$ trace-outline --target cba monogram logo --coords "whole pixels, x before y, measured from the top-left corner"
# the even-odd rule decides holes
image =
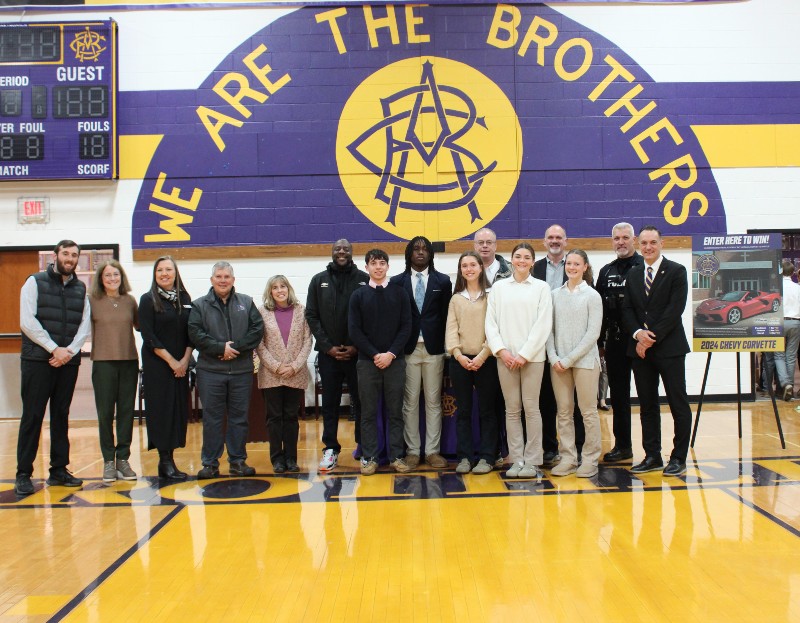
[[[105,37],[92,31],[87,26],[83,32],[76,33],[73,40],[70,44],[70,48],[75,54],[75,58],[80,61],[97,61],[101,54],[107,49],[103,44]]]
[[[408,239],[421,233],[434,240],[454,240],[471,234],[487,224],[503,209],[516,188],[522,159],[522,136],[515,110],[503,92],[482,73],[462,63],[439,57],[423,57],[403,60],[386,66],[370,76],[355,89],[345,105],[339,122],[336,145],[338,171],[346,192],[357,208],[373,223],[398,237]]]

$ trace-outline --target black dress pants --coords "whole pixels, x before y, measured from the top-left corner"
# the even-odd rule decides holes
[[[267,420],[270,448],[270,458],[273,465],[278,461],[297,460],[297,447],[299,431],[299,425],[298,416],[303,390],[284,386],[262,389],[266,408]]]
[[[23,408],[20,424],[17,451],[17,475],[33,473],[33,464],[37,454],[45,410],[49,401],[50,417],[50,461],[51,471],[56,468],[65,468],[69,463],[69,452],[68,425],[69,411],[79,371],[79,365],[52,366],[46,361],[21,360],[21,392]]]

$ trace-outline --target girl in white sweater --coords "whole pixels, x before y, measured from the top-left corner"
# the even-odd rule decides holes
[[[498,373],[506,407],[506,423],[511,467],[506,473],[507,478],[536,477],[543,460],[541,413],[539,409],[539,394],[544,367],[546,342],[552,327],[552,300],[547,282],[534,279],[531,273],[535,253],[528,243],[520,243],[513,249],[511,262],[513,267],[512,277],[495,282],[489,295],[485,329],[488,346],[498,359]],[[524,443],[521,414],[524,405],[528,443]]]
[[[597,343],[601,328],[603,311],[601,297],[591,285],[592,272],[586,253],[580,249],[567,252],[565,260],[565,271],[569,281],[552,292],[553,304],[553,331],[547,342],[548,359],[552,364],[550,372],[557,405],[557,425],[560,442],[561,462],[550,471],[553,476],[563,476],[577,472],[578,477],[590,477],[597,474],[601,443],[600,428],[597,407],[597,390],[600,371],[600,362]],[[575,439],[575,431],[573,418],[574,398],[576,392],[585,430],[585,442],[582,449],[582,462],[579,468]]]

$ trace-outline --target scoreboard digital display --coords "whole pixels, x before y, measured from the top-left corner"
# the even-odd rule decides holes
[[[35,179],[112,179],[117,177],[117,24],[112,20],[98,22],[32,23],[0,23],[0,181]]]

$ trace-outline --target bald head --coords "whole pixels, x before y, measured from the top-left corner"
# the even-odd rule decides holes
[[[546,230],[544,238],[544,245],[549,259],[554,262],[559,262],[564,256],[567,246],[567,235],[565,229],[561,226],[557,224],[553,224]]]
[[[332,246],[332,260],[337,266],[344,267],[348,265],[352,262],[352,247],[349,241],[343,238],[336,241]]]
[[[480,256],[485,268],[494,263],[497,247],[497,240],[495,232],[488,228],[482,228],[475,233],[474,240],[474,249]]]

